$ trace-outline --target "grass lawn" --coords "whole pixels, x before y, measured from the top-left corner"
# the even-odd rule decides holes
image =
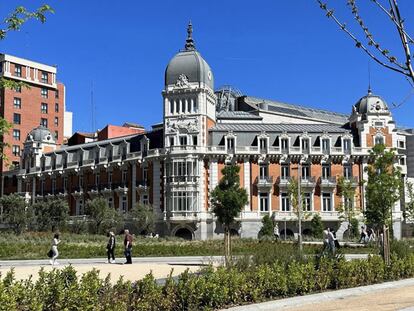
[[[153,239],[136,237],[134,243],[133,256],[145,257],[154,256],[208,256],[223,255],[223,240],[194,241],[187,241],[176,239]],[[0,233],[0,259],[45,259],[51,243],[52,233],[36,233],[25,233],[19,236],[8,233]],[[103,235],[80,234],[62,233],[59,248],[60,258],[81,258],[106,257],[106,249],[107,237]],[[265,247],[278,247],[274,242],[234,238],[232,243],[233,255],[254,254],[257,249]],[[366,247],[358,248],[343,248],[343,253],[372,253],[376,250]],[[116,254],[119,258],[123,256],[123,236],[116,236]],[[304,245],[304,253],[313,254],[322,247],[318,245]]]

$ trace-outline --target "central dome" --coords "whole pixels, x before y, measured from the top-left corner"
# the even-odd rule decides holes
[[[214,91],[214,79],[209,65],[195,48],[194,42],[192,38],[192,26],[190,22],[187,30],[188,34],[184,50],[181,51],[174,56],[169,63],[165,71],[165,86],[176,85],[178,80],[183,80],[183,78],[190,83],[203,83],[208,86]]]
[[[386,103],[380,96],[372,94],[371,90],[369,89],[367,95],[363,97],[354,105],[356,112],[361,113],[359,114],[372,113],[379,113],[388,112],[388,107]]]

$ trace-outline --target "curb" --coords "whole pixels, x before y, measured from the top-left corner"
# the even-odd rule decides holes
[[[414,278],[382,283],[378,284],[345,289],[313,294],[282,299],[260,303],[241,306],[228,308],[222,310],[233,311],[266,311],[277,310],[285,308],[296,307],[302,306],[308,304],[323,302],[346,298],[352,296],[361,296],[365,294],[387,289],[391,289],[414,285]]]

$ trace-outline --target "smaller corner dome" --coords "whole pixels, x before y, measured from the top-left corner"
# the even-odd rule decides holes
[[[38,126],[38,127],[30,131],[27,137],[26,141],[30,141],[43,142],[55,143],[55,139],[50,130],[47,128],[43,126]]]
[[[186,40],[185,49],[176,54],[170,61],[165,70],[165,86],[174,85],[183,77],[190,83],[194,82],[199,83],[204,83],[214,90],[214,79],[210,67],[201,55],[196,49],[192,36],[192,25],[190,21],[187,29],[188,35]]]
[[[372,94],[371,90],[369,90],[367,95],[361,98],[354,106],[355,107],[355,111],[359,113],[359,114],[372,113],[385,113],[383,112],[389,113],[388,105],[387,104],[380,96]]]

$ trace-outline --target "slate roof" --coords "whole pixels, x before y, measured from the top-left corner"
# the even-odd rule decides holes
[[[281,132],[300,133],[304,132],[313,133],[321,133],[325,132],[332,133],[345,133],[351,130],[345,127],[332,124],[270,124],[262,123],[258,124],[250,123],[219,123],[210,129],[211,132],[225,132],[229,131],[240,132]]]
[[[298,105],[289,104],[277,101],[258,98],[254,97],[247,96],[243,99],[246,103],[256,108],[263,103],[267,104],[267,110],[270,111],[290,116],[294,116],[308,118],[327,122],[332,123],[344,124],[348,122],[349,115],[325,110],[306,107]]]
[[[218,120],[219,119],[243,119],[258,120],[262,120],[263,118],[257,115],[244,111],[220,111],[222,112],[218,112],[216,116]]]

